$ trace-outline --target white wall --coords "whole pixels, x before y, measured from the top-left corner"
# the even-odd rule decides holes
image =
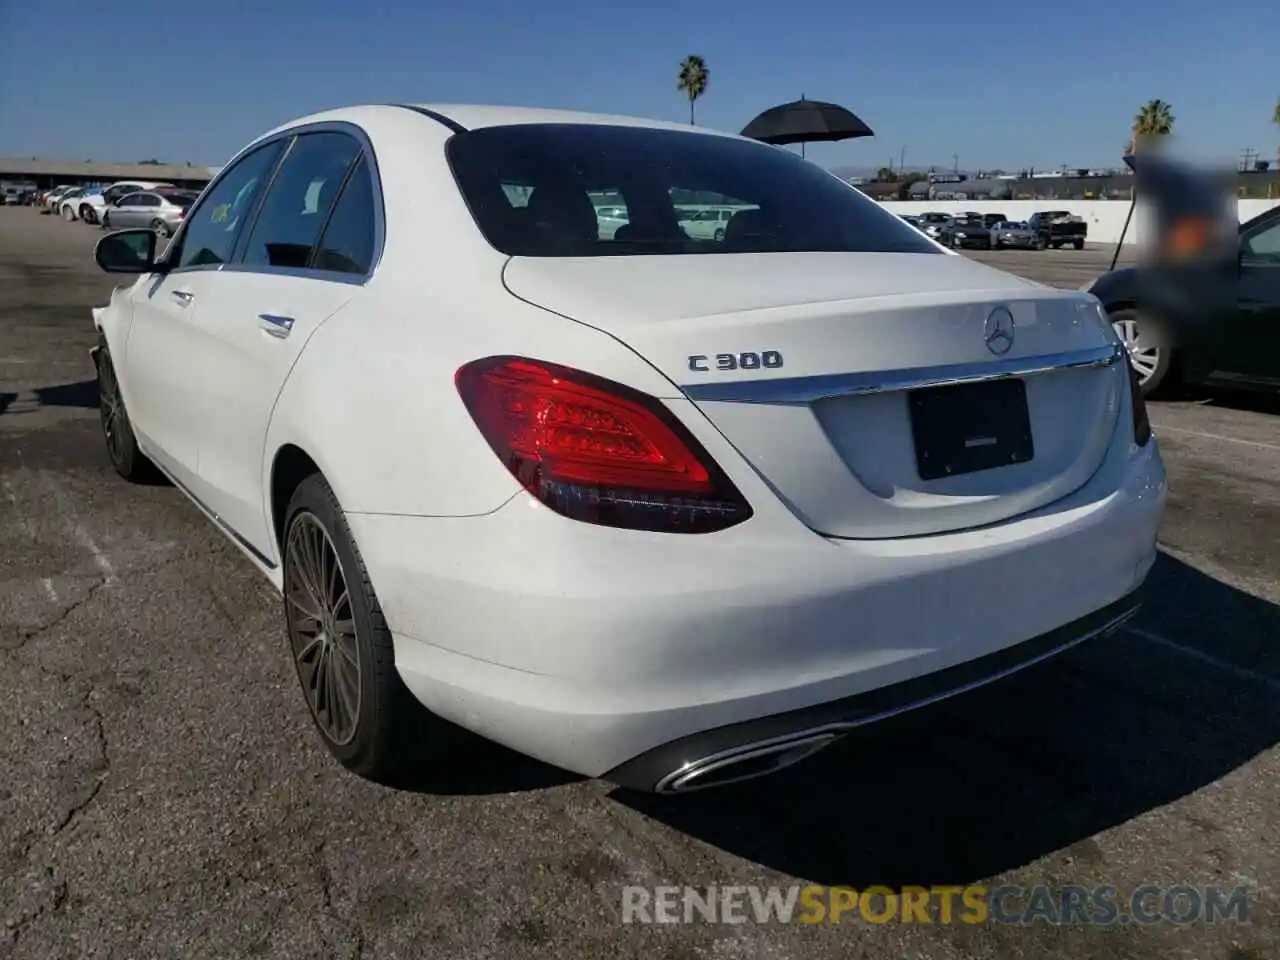
[[[963,211],[1007,213],[1014,221],[1026,220],[1032,213],[1055,210],[1067,210],[1088,222],[1088,241],[1100,243],[1115,243],[1120,237],[1130,205],[1127,201],[1087,200],[998,200],[926,201],[885,201],[882,205],[895,214],[918,214],[926,212],[957,213]],[[1238,200],[1238,216],[1242,222],[1280,204],[1280,199],[1264,200]],[[1141,241],[1146,228],[1143,204],[1140,203],[1125,238],[1126,243]]]

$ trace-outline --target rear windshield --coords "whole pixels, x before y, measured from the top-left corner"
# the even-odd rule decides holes
[[[183,207],[190,207],[197,197],[197,194],[193,192],[178,192],[167,190],[158,190],[157,193],[168,202],[175,205]]]
[[[458,185],[482,233],[497,250],[512,256],[551,257],[758,252],[898,252],[942,255],[940,251],[905,223],[829,173],[782,148],[717,136],[651,128],[577,124],[531,124],[486,128],[459,134],[448,142],[447,155]]]

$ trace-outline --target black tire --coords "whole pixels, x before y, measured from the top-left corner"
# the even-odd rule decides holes
[[[722,242],[725,237],[725,233],[724,229],[716,229],[714,236],[714,240],[717,242]]]
[[[1141,382],[1141,387],[1144,397],[1158,397],[1162,391],[1167,391],[1177,386],[1179,381],[1177,352],[1172,348],[1164,347],[1156,351],[1154,368]],[[1140,320],[1138,311],[1130,306],[1117,309],[1108,309],[1108,315],[1119,336],[1124,340],[1125,335],[1121,328],[1126,322],[1133,322],[1135,328],[1140,329],[1143,324]],[[1141,378],[1145,375],[1143,370],[1135,364]]]
[[[97,218],[93,208],[84,203],[79,210],[79,217],[86,225],[93,225],[97,223]]]
[[[1083,250],[1085,244],[1084,240],[1075,240],[1072,245],[1074,249],[1078,251]]]
[[[98,342],[99,350],[96,357],[100,417],[107,454],[114,469],[121,477],[130,482],[144,484],[156,483],[162,478],[160,472],[139,448],[119,387],[110,353],[104,337],[100,333]]]
[[[282,547],[283,601],[291,657],[315,727],[328,750],[346,769],[375,782],[393,785],[400,778],[397,761],[406,746],[406,733],[420,739],[425,733],[431,743],[413,743],[413,749],[434,745],[451,725],[431,716],[406,688],[395,667],[392,638],[365,565],[333,491],[322,475],[315,473],[302,481],[289,501]],[[323,535],[324,556],[337,555],[337,583],[324,603],[339,600],[344,589],[349,601],[329,611],[330,623],[351,622],[354,635],[347,645],[340,638],[325,640],[309,637],[307,623],[318,621],[302,612],[315,598],[305,585],[308,536],[315,545],[316,526]],[[354,650],[358,671],[355,684],[360,699],[352,710],[347,699],[337,712],[354,713],[353,730],[336,737],[332,713],[322,719],[324,692],[311,684],[326,656],[341,665],[348,647]],[[307,676],[305,654],[309,644],[315,647],[315,673]]]
[[[1048,242],[1046,237],[1042,235],[1037,235],[1036,244],[1036,249],[1041,251],[1046,250],[1048,246]]]
[[[101,225],[102,229],[106,230],[110,229],[109,217],[109,213],[104,213],[102,218]]]

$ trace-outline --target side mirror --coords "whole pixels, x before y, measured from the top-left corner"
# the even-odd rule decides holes
[[[130,229],[111,233],[103,237],[95,247],[95,260],[100,268],[106,272],[141,274],[157,271],[156,249],[158,240],[155,232],[149,229]]]

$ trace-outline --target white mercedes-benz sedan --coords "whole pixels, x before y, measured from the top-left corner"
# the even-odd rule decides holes
[[[1025,281],[947,251],[841,180],[786,150],[710,130],[627,118],[501,107],[378,105],[315,114],[274,130],[244,148],[206,188],[163,251],[149,228],[104,235],[95,253],[103,270],[138,275],[94,313],[103,429],[111,464],[130,481],[157,470],[180,488],[280,591],[291,652],[314,723],[328,748],[349,770],[385,782],[403,760],[396,731],[464,728],[555,765],[643,790],[681,792],[777,771],[865,723],[971,689],[1115,628],[1131,615],[1152,562],[1166,491],[1163,465],[1124,349],[1095,297]],[[679,220],[691,204],[733,209],[721,235],[689,236]]]

